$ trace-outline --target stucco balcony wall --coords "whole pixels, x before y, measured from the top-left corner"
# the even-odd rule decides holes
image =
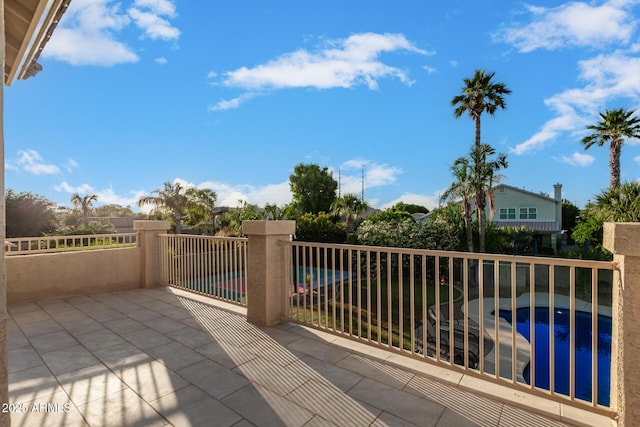
[[[10,304],[32,301],[37,299],[66,297],[73,295],[95,293],[138,288],[142,286],[142,272],[141,267],[142,247],[45,254],[40,254],[6,257],[6,268],[7,299]]]

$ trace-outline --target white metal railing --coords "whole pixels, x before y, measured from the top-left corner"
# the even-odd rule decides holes
[[[609,414],[611,366],[611,297],[614,263],[550,258],[508,256],[364,246],[292,242],[288,313],[289,320],[311,325],[341,335],[440,364],[501,383]]]
[[[242,305],[247,305],[246,290],[247,238],[212,237],[204,236],[161,234],[160,239],[162,276],[165,284]]]
[[[30,237],[10,238],[5,238],[5,254],[9,256],[17,255],[90,250],[129,247],[135,247],[137,244],[137,233],[116,233],[112,234],[83,235],[63,236]]]

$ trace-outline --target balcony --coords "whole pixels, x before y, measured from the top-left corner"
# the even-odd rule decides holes
[[[537,397],[527,397],[455,372],[416,361],[410,358],[292,323],[286,323],[273,327],[257,327],[247,322],[245,308],[209,299],[171,288],[156,288],[119,291],[9,305],[9,373],[12,426],[113,426],[288,425],[365,425],[473,426],[524,425],[560,426],[572,422],[611,424],[608,419],[589,414]]]
[[[501,314],[525,308],[533,321],[540,315],[529,307],[547,304],[552,332],[557,310],[569,313],[571,331],[575,329],[578,311],[614,315],[617,299],[600,304],[600,296],[587,305],[576,298],[576,285],[586,285],[597,296],[600,284],[613,285],[611,277],[624,262],[596,264],[516,257],[290,242],[286,222],[247,224],[248,239],[225,239],[164,235],[165,223],[139,222],[135,238],[103,240],[98,244],[83,238],[94,250],[82,250],[60,242],[17,244],[21,252],[7,258],[9,401],[13,425],[238,425],[616,425],[617,416],[627,410],[611,392],[612,404],[603,402],[596,386],[581,394],[578,378],[586,376],[595,384],[601,378],[593,355],[591,373],[579,371],[575,355],[569,357],[569,390],[554,382],[541,387],[524,378],[525,364],[532,378],[542,365],[532,357],[536,342],[546,337],[533,330],[527,339]],[[611,387],[614,391],[624,377],[615,375],[617,358],[611,357]],[[439,304],[427,303],[430,286]],[[554,355],[553,332],[545,334]],[[590,316],[593,331],[600,330],[595,316]],[[579,345],[571,332],[571,353]],[[551,362],[550,371],[562,370]],[[600,345],[589,337],[593,349]]]

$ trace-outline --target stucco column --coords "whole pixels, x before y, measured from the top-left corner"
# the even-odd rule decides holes
[[[617,410],[619,415],[618,426],[626,426],[637,425],[640,415],[640,347],[640,223],[604,223],[603,246],[614,254],[614,261],[619,267],[614,273],[614,277],[612,309],[612,359],[611,402],[612,408]]]
[[[158,235],[167,233],[170,228],[170,221],[134,221],[134,230],[138,232],[138,246],[142,252],[141,261],[141,285],[146,288],[158,286],[162,285],[160,241]]]
[[[8,359],[7,336],[7,313],[5,255],[6,221],[5,210],[4,147],[4,77],[3,81],[0,85],[0,189],[0,240],[1,244],[0,269],[0,403],[9,403],[8,382]],[[2,69],[4,69],[5,47],[5,34],[4,1],[0,0],[0,54]],[[10,414],[0,410],[0,425],[5,426],[10,426]]]
[[[290,269],[286,262],[288,258],[286,254],[287,247],[281,243],[290,240],[290,236],[295,233],[295,221],[243,221],[243,233],[248,236],[247,283],[247,320],[252,323],[263,326],[270,326],[279,323],[286,311],[286,275]]]

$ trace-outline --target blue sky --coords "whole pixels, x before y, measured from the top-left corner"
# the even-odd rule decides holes
[[[33,79],[15,82],[5,89],[5,148],[6,186],[17,191],[31,191],[66,206],[73,192],[98,194],[98,204],[115,203],[134,206],[137,199],[173,180],[217,191],[219,205],[236,206],[239,202],[285,204],[291,200],[288,181],[296,163],[316,163],[341,176],[341,191],[360,193],[364,166],[365,199],[374,207],[385,208],[399,201],[437,206],[439,194],[451,184],[450,164],[467,153],[473,142],[474,126],[468,115],[455,119],[450,102],[477,68],[487,70],[513,91],[506,99],[507,109],[482,118],[482,140],[509,156],[504,183],[553,195],[553,183],[563,183],[563,196],[581,206],[609,184],[608,148],[593,147],[587,152],[579,141],[605,108],[638,109],[640,97],[640,1],[624,0],[572,2],[534,0],[528,3],[497,0],[407,1],[288,1],[74,0],[39,60],[45,69]],[[640,178],[640,144],[629,140],[622,151],[622,181]]]

